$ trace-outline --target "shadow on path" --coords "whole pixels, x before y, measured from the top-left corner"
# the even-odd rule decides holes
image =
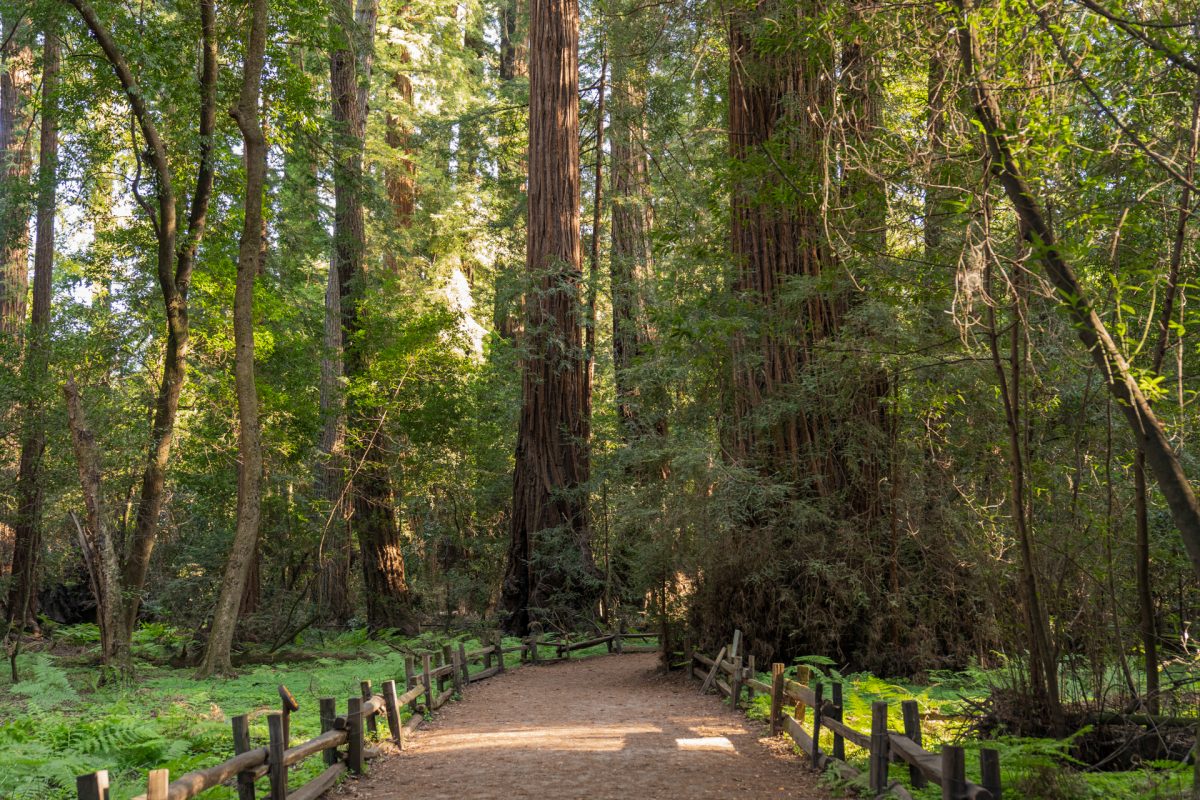
[[[347,794],[371,800],[451,800],[485,798],[548,798],[571,800],[649,798],[783,798],[822,800],[830,796],[803,762],[766,738],[764,728],[719,703],[716,696],[701,697],[697,685],[677,675],[664,677],[656,672],[656,654],[630,654],[518,669],[466,689],[465,701],[448,705],[407,742],[405,750],[375,764],[367,778],[346,783],[331,795]]]

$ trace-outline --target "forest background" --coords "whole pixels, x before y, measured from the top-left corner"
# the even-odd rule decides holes
[[[1183,476],[1200,474],[1188,435],[1195,425],[1195,166],[1200,130],[1199,8],[1193,3],[1003,0],[972,5],[815,0],[644,3],[594,0],[579,7],[577,73],[571,60],[572,4],[550,4],[558,28],[530,28],[526,3],[84,2],[3,2],[0,86],[0,472],[0,560],[12,681],[59,623],[99,622],[98,660],[119,677],[139,665],[139,624],[170,626],[174,665],[229,673],[235,656],[282,647],[316,627],[412,635],[430,619],[587,629],[644,613],[686,627],[698,643],[718,643],[738,626],[762,663],[820,654],[842,668],[923,679],[945,670],[998,670],[1007,676],[986,712],[1017,733],[1066,735],[1098,708],[1178,716],[1194,708],[1197,506]],[[557,98],[530,87],[565,62]]]

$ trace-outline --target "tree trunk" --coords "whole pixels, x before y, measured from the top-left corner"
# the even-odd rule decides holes
[[[1163,493],[1196,575],[1200,579],[1200,504],[1166,435],[1120,349],[1107,330],[1057,243],[1044,214],[1014,157],[998,105],[987,84],[977,71],[978,53],[963,0],[957,0],[959,15],[957,34],[965,74],[972,80],[975,112],[982,128],[991,158],[991,168],[997,176],[1025,229],[1026,235],[1050,282],[1057,291],[1061,307],[1072,323],[1121,410]]]
[[[126,674],[130,668],[130,652],[131,632],[126,629],[126,617],[121,599],[120,566],[113,538],[107,526],[107,511],[104,505],[101,477],[101,459],[95,443],[95,438],[86,420],[76,385],[71,377],[63,387],[68,413],[68,422],[86,510],[88,536],[81,537],[91,569],[93,588],[96,594],[98,624],[101,632],[101,658],[104,665]]]
[[[1157,640],[1158,636],[1151,578],[1151,559],[1148,518],[1148,504],[1144,451],[1139,447],[1136,451],[1133,465],[1135,489],[1136,550],[1135,561],[1140,630],[1142,641],[1146,681],[1144,702],[1147,713],[1158,714],[1160,709]],[[1181,270],[1187,239],[1187,228],[1192,216],[1191,183],[1195,180],[1197,155],[1200,148],[1200,79],[1194,87],[1185,176],[1189,184],[1183,187],[1180,194],[1175,229],[1171,247],[1169,269],[1163,307],[1157,323],[1157,337],[1153,352],[1151,369],[1154,374],[1160,374],[1170,338],[1170,327],[1181,282]]]
[[[843,203],[849,208],[848,221],[849,239],[854,248],[868,258],[880,258],[886,254],[887,212],[886,184],[876,171],[879,162],[873,143],[882,126],[883,87],[879,58],[873,43],[860,33],[871,21],[869,17],[873,0],[857,0],[850,9],[852,28],[859,33],[843,42],[841,57],[841,90],[845,112],[842,119],[842,131],[845,173],[842,188]]]
[[[376,16],[372,0],[359,7],[358,23],[349,24],[350,1],[341,10],[342,24],[331,57],[331,83],[334,119],[339,140],[334,161],[335,205],[335,259],[337,264],[345,374],[350,383],[366,378],[369,364],[367,345],[360,334],[364,330],[363,305],[367,295],[365,224],[362,203],[364,137],[367,105],[364,85],[369,79],[370,59],[356,59],[353,53],[371,51]],[[347,406],[347,433],[352,471],[350,477],[351,527],[359,542],[369,627],[374,630],[392,628],[413,631],[412,598],[408,587],[399,533],[391,500],[391,490],[382,431],[383,419],[367,400],[356,398]]]
[[[28,287],[28,240],[31,115],[28,108],[32,92],[33,52],[26,42],[30,28],[22,23],[22,17],[15,16],[0,27],[4,47],[0,51],[0,334],[6,343],[19,343],[26,323],[26,307]],[[20,356],[19,348],[15,348],[8,352],[0,352],[0,365],[10,360],[15,366]]]
[[[814,344],[837,333],[847,305],[844,289],[814,292],[798,307],[785,299],[784,287],[801,276],[818,277],[836,270],[836,259],[823,234],[821,214],[825,130],[814,114],[794,113],[793,108],[830,108],[833,98],[828,76],[834,73],[830,48],[821,44],[795,44],[781,51],[764,51],[756,43],[756,21],[780,11],[775,0],[761,0],[754,11],[734,12],[730,25],[729,135],[732,158],[740,164],[759,159],[770,147],[795,170],[790,181],[801,196],[789,204],[773,201],[764,187],[782,183],[780,176],[760,163],[753,175],[734,184],[731,220],[732,253],[736,270],[733,291],[756,311],[760,331],[736,335],[733,344],[733,415],[729,449],[734,458],[765,473],[793,481],[806,473],[818,497],[830,497],[838,490],[842,470],[827,440],[833,423],[826,409],[801,410],[794,413],[769,411],[797,381],[809,359]],[[800,13],[816,15],[824,9],[816,0],[808,0]]]
[[[579,147],[578,86],[578,9],[576,0],[532,0],[530,28],[530,85],[527,249],[526,264],[532,293],[526,298],[522,400],[516,449],[510,540],[502,598],[508,630],[524,634],[533,618],[546,612],[585,613],[591,610],[595,592],[587,510],[587,484],[589,477],[587,399],[590,392],[582,334]]]
[[[57,90],[60,61],[58,36],[52,26],[44,32],[41,130],[40,134],[32,315],[23,368],[26,397],[24,405],[24,429],[19,461],[17,484],[18,505],[15,529],[11,585],[7,603],[8,621],[19,629],[33,620],[41,542],[41,520],[43,500],[42,461],[46,443],[45,377],[49,366],[50,348],[49,332],[57,190],[58,140]]]
[[[245,54],[243,79],[238,104],[232,112],[243,137],[246,184],[243,226],[239,247],[234,305],[235,381],[238,409],[239,441],[238,492],[236,527],[199,676],[232,673],[231,649],[247,577],[255,557],[261,516],[261,487],[263,463],[259,409],[254,366],[254,283],[262,265],[265,249],[263,202],[267,163],[267,146],[259,109],[266,37],[267,0],[253,0],[248,41]]]
[[[519,77],[525,77],[529,74],[528,65],[528,34],[525,17],[525,0],[502,0],[499,10],[500,16],[500,57],[499,76],[502,81],[511,81]]]
[[[1049,635],[1049,619],[1043,608],[1034,555],[1025,488],[1025,457],[1021,444],[1022,435],[1020,382],[1022,373],[1021,339],[1023,323],[1019,282],[1014,279],[1009,364],[1007,376],[1000,354],[994,303],[988,305],[988,336],[993,365],[999,385],[1009,442],[1010,490],[1011,514],[1020,552],[1020,578],[1025,624],[1030,636],[1029,649],[1030,658],[1029,673],[1035,697],[1053,730],[1060,729],[1063,721],[1061,704],[1059,699],[1057,666]],[[991,264],[989,260],[985,282],[991,297]]]
[[[513,96],[518,80],[528,75],[528,31],[526,23],[526,0],[502,0],[499,4],[499,75],[502,91]],[[514,340],[519,338],[522,326],[520,311],[523,304],[522,292],[515,286],[514,276],[518,267],[511,263],[499,263],[496,270],[493,303],[493,323],[496,331],[503,339]],[[515,184],[527,174],[527,167],[523,158],[515,170],[507,160],[502,159],[498,166],[502,184]]]
[[[612,58],[611,141],[611,234],[610,275],[613,321],[613,355],[617,409],[622,441],[628,446],[648,435],[666,438],[665,393],[660,386],[643,386],[634,378],[633,368],[653,338],[646,312],[653,264],[650,236],[653,223],[647,155],[646,104],[646,83],[649,73],[649,58],[641,44],[649,33],[647,12],[630,7],[614,19],[611,37],[618,44]]]
[[[325,516],[320,520],[321,536],[318,552],[319,572],[317,590],[317,603],[323,619],[344,624],[354,613],[349,592],[352,544],[345,498],[345,415],[340,383],[344,373],[340,311],[340,295],[336,260],[331,260],[325,295],[324,337],[319,389],[320,410],[323,423],[318,449],[318,463],[316,467],[315,494],[324,504]]]
[[[598,291],[599,287],[600,240],[603,192],[603,163],[605,128],[605,104],[607,69],[607,48],[601,55],[601,71],[599,76],[596,115],[595,153],[593,179],[593,201],[586,300],[585,341],[584,345],[587,375],[586,380],[590,387],[594,382]],[[588,429],[591,430],[592,398],[590,390],[585,398],[585,414],[588,419]]]
[[[156,268],[166,313],[167,333],[160,384],[154,407],[149,454],[143,475],[134,528],[123,562],[121,583],[125,617],[119,631],[131,638],[140,606],[141,594],[157,534],[174,429],[187,364],[189,332],[187,294],[197,249],[206,227],[207,211],[214,181],[213,134],[215,128],[217,63],[214,0],[199,0],[202,37],[202,54],[199,113],[199,157],[196,180],[183,242],[177,249],[177,220],[174,184],[165,144],[146,105],[145,97],[122,51],[87,0],[67,0],[78,10],[117,76],[145,141],[149,163],[156,179],[157,209],[155,220],[157,243]]]

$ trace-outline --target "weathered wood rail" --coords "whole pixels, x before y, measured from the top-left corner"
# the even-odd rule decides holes
[[[189,800],[214,787],[234,783],[240,800],[256,800],[256,782],[265,776],[269,781],[267,800],[314,800],[328,790],[343,773],[363,774],[366,761],[380,755],[379,749],[367,745],[368,736],[377,732],[380,717],[387,723],[390,741],[402,750],[406,735],[415,730],[429,713],[440,708],[469,685],[505,672],[504,655],[518,652],[522,663],[538,664],[570,659],[571,652],[603,645],[612,653],[651,651],[657,647],[625,647],[624,641],[658,638],[656,634],[627,633],[622,626],[613,633],[571,641],[570,634],[544,636],[538,632],[506,648],[499,632],[490,637],[491,644],[468,652],[463,643],[441,645],[440,650],[420,652],[421,670],[416,669],[418,654],[405,655],[404,692],[398,691],[396,680],[385,680],[376,694],[370,681],[361,681],[361,696],[347,698],[345,714],[337,715],[335,698],[319,698],[320,735],[294,746],[290,740],[290,717],[300,706],[285,686],[279,686],[280,712],[267,715],[268,745],[252,748],[247,714],[231,718],[234,756],[214,766],[190,772],[172,781],[166,768],[148,772],[146,793],[133,800]],[[109,800],[109,777],[106,769],[77,777],[77,797],[81,800]],[[326,768],[314,779],[294,790],[288,790],[288,769],[320,753]],[[553,648],[556,657],[542,658],[539,650]],[[407,721],[402,721],[405,708],[411,713]],[[482,668],[471,673],[472,664]]]
[[[846,781],[860,781],[860,771],[846,761],[845,746],[846,741],[868,752],[868,788],[875,798],[890,794],[904,800],[913,800],[909,791],[901,782],[889,780],[889,764],[901,760],[909,765],[909,780],[914,788],[924,788],[931,782],[941,787],[943,800],[1002,800],[999,755],[995,749],[980,749],[981,785],[966,780],[964,749],[959,746],[944,744],[938,754],[922,748],[921,718],[916,700],[901,702],[904,733],[888,730],[889,703],[882,701],[872,702],[872,726],[867,734],[856,730],[843,722],[843,684],[816,681],[809,687],[810,671],[801,666],[797,681],[785,678],[783,663],[771,664],[771,683],[759,681],[752,656],[742,656],[741,631],[735,631],[733,639],[712,658],[693,650],[685,643],[684,662],[689,676],[702,681],[702,693],[714,687],[737,708],[746,692],[751,700],[757,692],[771,697],[770,718],[772,735],[786,733],[807,756],[816,771],[832,770]],[[832,753],[821,751],[821,734],[826,729],[832,734]],[[794,704],[794,715],[783,713],[787,700]],[[809,729],[805,727],[809,708],[813,712]]]

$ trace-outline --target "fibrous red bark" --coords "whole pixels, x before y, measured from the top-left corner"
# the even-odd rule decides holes
[[[580,194],[578,88],[578,8],[575,0],[534,0],[531,4],[529,44],[530,95],[528,165],[528,215],[526,269],[531,289],[525,301],[524,361],[521,410],[516,451],[509,551],[502,600],[509,630],[524,633],[532,620],[550,607],[578,612],[590,610],[595,589],[588,580],[593,570],[587,510],[589,468],[587,407],[590,390],[583,338],[583,319],[579,198]]]

